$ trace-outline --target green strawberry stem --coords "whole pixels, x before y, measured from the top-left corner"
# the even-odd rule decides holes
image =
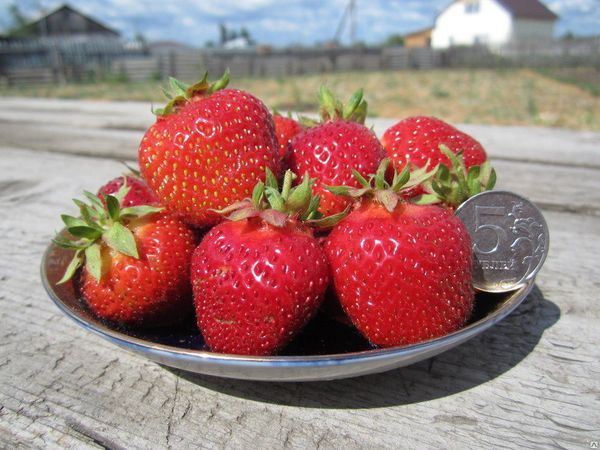
[[[52,241],[60,247],[76,250],[74,255],[64,274],[57,284],[61,284],[71,279],[79,268],[85,264],[86,270],[99,282],[102,272],[101,241],[120,253],[139,259],[139,254],[133,233],[124,225],[132,218],[141,217],[161,211],[163,208],[145,205],[122,208],[121,204],[130,189],[125,178],[123,184],[115,195],[103,195],[104,202],[97,196],[85,190],[84,194],[89,201],[89,205],[77,199],[73,200],[80,210],[80,217],[75,217],[65,214],[61,216],[67,231],[74,239],[68,239],[59,233]]]
[[[348,102],[344,104],[334,96],[332,92],[324,85],[319,88],[318,96],[320,107],[320,115],[323,122],[338,119],[353,121],[359,123],[364,124],[366,118],[368,105],[364,99],[362,88],[353,93]]]
[[[416,201],[425,200],[431,203],[440,203],[452,208],[456,208],[467,199],[484,191],[493,189],[497,180],[496,173],[488,160],[479,166],[472,166],[468,169],[466,168],[462,152],[454,153],[447,146],[443,144],[439,146],[441,152],[449,159],[451,163],[450,167],[440,164],[434,177],[429,180],[425,185],[425,189],[428,193],[421,196],[421,198]]]
[[[222,77],[211,84],[208,79],[208,72],[205,72],[203,78],[192,85],[188,85],[172,77],[168,78],[172,93],[163,88],[163,92],[169,101],[165,107],[153,110],[153,113],[158,116],[165,116],[176,112],[179,107],[195,96],[207,96],[217,91],[225,88],[228,84],[230,80],[230,73],[227,68]]]
[[[386,174],[390,165],[390,158],[384,158],[380,164],[375,174],[371,174],[368,179],[364,178],[358,171],[353,170],[354,176],[362,187],[338,186],[325,186],[326,189],[336,195],[347,196],[356,199],[368,198],[376,201],[386,208],[390,213],[393,212],[399,203],[405,201],[401,194],[420,185],[431,179],[436,174],[437,168],[428,172],[427,167],[416,169],[411,172],[407,164],[400,173],[394,170],[393,175],[393,180],[390,184],[386,178]]]
[[[267,167],[265,182],[258,182],[253,189],[252,197],[235,203],[223,209],[213,211],[224,216],[229,220],[237,221],[256,217],[275,227],[283,227],[290,221],[300,221],[319,228],[327,228],[333,226],[348,214],[349,208],[341,213],[325,217],[318,211],[320,197],[312,195],[312,186],[315,181],[305,174],[301,183],[295,186],[291,186],[297,175],[288,169],[284,175],[281,189],[274,174]]]

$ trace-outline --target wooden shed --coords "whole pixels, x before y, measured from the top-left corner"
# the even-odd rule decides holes
[[[404,43],[405,47],[410,48],[426,48],[431,47],[431,42],[432,28],[426,28],[408,34],[404,36]]]

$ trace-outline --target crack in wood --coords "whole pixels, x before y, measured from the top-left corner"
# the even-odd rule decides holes
[[[167,430],[166,437],[166,444],[168,448],[171,448],[171,444],[170,441],[172,432],[173,422],[174,413],[177,401],[179,388],[179,377],[175,377],[175,389],[172,406],[168,416]]]
[[[111,439],[89,428],[81,423],[76,421],[72,419],[67,419],[65,423],[72,430],[76,433],[82,436],[100,447],[105,449],[116,450],[125,450],[125,447],[122,446],[115,442]]]

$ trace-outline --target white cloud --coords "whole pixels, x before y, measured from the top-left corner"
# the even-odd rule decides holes
[[[162,1],[152,0],[69,0],[70,6],[96,18],[106,25],[117,28],[126,36],[132,36],[134,32],[141,31],[150,39],[177,39],[198,45],[218,38],[218,24],[222,22],[233,28],[247,27],[258,41],[281,45],[292,43],[308,44],[332,38],[349,0],[290,0],[283,2],[279,0],[202,0],[193,2],[181,0]],[[356,0],[356,31],[358,39],[372,43],[379,41],[392,33],[403,33],[431,25],[435,16],[451,0]],[[547,5],[560,15],[559,31],[570,30],[577,33],[598,34],[600,29],[600,0],[544,0]],[[63,4],[64,0],[19,0],[18,5],[27,15],[34,16],[40,5],[47,11]],[[8,20],[4,12],[14,0],[0,0],[0,25],[8,26]]]

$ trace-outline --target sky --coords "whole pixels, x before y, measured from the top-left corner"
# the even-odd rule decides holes
[[[217,42],[219,37],[218,24],[223,23],[232,30],[246,27],[257,42],[279,47],[294,44],[308,45],[333,39],[348,0],[199,0],[193,1],[169,0],[70,0],[69,4],[74,8],[121,32],[124,37],[129,38],[139,31],[149,40],[175,40],[194,46],[202,46],[208,41]],[[449,0],[356,0],[355,39],[372,45],[382,41],[391,34],[402,34],[431,26],[437,13],[449,4]],[[546,5],[561,17],[555,29],[557,37],[569,31],[576,35],[600,35],[600,0],[543,0]],[[24,14],[29,17],[39,16],[41,11],[49,11],[65,3],[60,0],[0,0],[0,29],[4,29],[10,25],[7,9],[11,3],[16,3]],[[349,28],[340,39],[347,44],[350,40]]]

